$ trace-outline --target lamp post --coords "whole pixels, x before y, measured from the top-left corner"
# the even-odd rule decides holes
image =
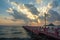
[[[46,26],[46,13],[44,14],[45,16],[45,28]]]
[[[46,26],[47,17],[49,17],[49,14],[44,13],[45,19],[45,28]]]

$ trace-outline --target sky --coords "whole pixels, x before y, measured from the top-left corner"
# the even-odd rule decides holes
[[[60,0],[0,0],[0,25],[29,25],[36,26],[40,26],[44,25],[45,21],[45,13],[47,15],[46,18],[46,22],[47,24],[52,23],[57,24],[55,25],[60,25]]]

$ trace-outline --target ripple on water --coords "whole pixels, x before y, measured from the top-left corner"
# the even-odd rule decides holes
[[[23,32],[12,32],[12,34],[21,34]]]
[[[30,37],[24,29],[25,28],[19,27],[1,27],[0,30],[0,39],[1,37],[8,38],[12,38],[16,37],[21,38],[30,38]]]

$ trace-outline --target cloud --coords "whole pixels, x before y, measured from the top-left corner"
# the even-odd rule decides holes
[[[22,9],[22,6],[19,5],[19,4],[16,3],[16,2],[11,2],[12,7],[15,7],[16,6],[17,9],[14,8],[9,8],[10,10],[7,11],[10,12],[13,11],[13,13],[9,14],[12,15],[15,19],[28,19],[26,18],[26,15],[23,14],[22,12],[22,10],[19,10]],[[13,6],[14,5],[14,6]],[[11,9],[12,9],[12,10]]]
[[[33,21],[28,24],[31,26],[43,26],[45,23],[45,21],[43,20],[38,19],[38,21],[36,22]],[[46,21],[46,24],[50,24],[48,23],[50,22]]]
[[[35,20],[36,21],[35,19],[39,17],[35,15],[32,15],[33,14],[26,15],[22,13],[17,11],[17,10],[13,10],[14,12],[13,14],[9,14],[12,15],[15,19],[21,19],[27,22],[29,22],[29,21],[34,21]],[[34,20],[33,20],[34,19]]]
[[[34,6],[35,5],[29,4],[19,4],[15,2],[11,2],[11,5],[14,5],[11,7],[17,7],[12,9],[14,10],[11,10],[14,12],[9,14],[11,15],[16,19],[21,19],[25,21],[26,23],[29,22],[34,21],[35,22],[39,21],[37,20],[38,18],[38,16],[37,16],[39,12],[37,10]],[[13,21],[15,21],[14,18]],[[34,10],[34,11],[33,12],[33,10]]]
[[[47,6],[45,6],[40,9],[40,12],[37,9],[36,7],[34,7],[34,5],[31,4],[23,4],[21,5],[15,2],[16,3],[12,2],[16,6],[17,10],[13,10],[14,14],[9,14],[12,15],[15,19],[21,19],[27,22],[28,21],[28,22],[31,22],[32,21],[32,22],[37,22],[37,25],[39,22],[38,21],[41,21],[40,19],[41,19],[41,17],[39,18],[38,14],[39,15],[39,13],[40,13],[40,16],[43,13],[43,16],[45,12],[47,13],[51,9],[50,3],[49,2]],[[39,20],[38,19],[39,19]]]
[[[5,11],[9,13],[14,13],[12,8],[10,8]]]
[[[42,2],[42,0],[36,0],[37,5],[38,4]]]
[[[51,9],[53,8],[51,7],[55,6],[50,4],[52,3],[50,3],[49,2],[47,6],[43,6],[39,8],[36,9],[41,13],[38,14],[39,18],[39,19],[44,20],[45,18],[44,14],[46,13],[48,15],[47,18],[48,23],[49,22],[53,22],[57,20],[58,21],[60,21],[60,17],[59,19],[60,16],[58,12]],[[56,7],[57,7],[57,6],[56,5]]]
[[[12,12],[13,11],[12,15],[11,13],[10,15],[11,15],[16,19],[20,19],[25,21],[26,22],[30,22],[38,24],[40,22],[41,22],[40,18],[41,19],[44,19],[44,15],[45,13],[50,15],[50,17],[47,17],[47,20],[50,21],[60,20],[59,16],[60,18],[60,15],[58,14],[59,13],[53,10],[51,10],[54,5],[50,5],[52,4],[50,3],[49,2],[47,6],[42,6],[44,7],[37,8],[32,4],[19,4],[15,2],[11,2],[12,7],[14,7],[12,11],[11,9],[13,8],[8,8],[10,9],[6,12]],[[13,21],[14,21],[14,20],[13,19]],[[39,22],[38,22],[38,21],[39,21]]]
[[[40,13],[36,10],[38,9],[32,4],[24,4],[24,6],[28,8],[30,12],[34,15],[38,15]]]
[[[8,19],[11,20],[15,18],[12,16],[7,16],[9,17],[4,17],[4,19]]]
[[[11,4],[17,6],[19,4],[16,2],[11,2]]]
[[[60,25],[60,21],[56,21],[52,23],[56,24],[54,25]]]
[[[60,16],[58,12],[53,10],[49,10],[48,13],[51,15],[50,18],[47,18],[48,20],[53,22],[57,20],[58,21],[60,21]]]
[[[22,20],[19,20],[13,21],[9,19],[0,19],[0,25],[24,25],[26,23]]]
[[[19,10],[17,11],[20,11],[24,14],[30,19],[36,19],[37,15],[34,15],[32,9],[27,8],[25,4],[22,5],[18,7]],[[32,7],[34,7],[32,5],[28,4],[29,5]],[[34,9],[33,8],[33,10],[34,10]],[[32,11],[32,12],[31,13],[31,11]],[[36,10],[36,12],[37,12],[37,11]]]
[[[16,22],[17,19],[23,20],[26,22],[25,26],[28,22],[29,25],[29,22],[35,22],[40,23],[40,19],[31,20],[31,17],[30,19],[31,16],[28,16],[28,17],[22,13],[17,11],[18,10],[14,10],[13,9],[14,13],[9,15],[12,15],[16,20],[13,19],[11,20]],[[35,15],[34,14],[34,16],[35,16]]]
[[[26,16],[27,15],[22,14],[24,13],[18,12],[16,10],[12,10],[14,11],[14,14],[9,14],[11,15],[16,19],[22,19],[26,21],[29,20]]]
[[[40,12],[38,15],[38,16],[42,17],[40,16],[44,17],[46,15],[44,14],[49,14],[48,11],[53,7],[49,4],[52,4],[50,3],[49,2],[47,6],[43,6],[39,8],[36,9]]]
[[[34,20],[39,16],[35,15],[39,13],[35,7],[33,6],[35,5],[29,4],[19,4],[15,2],[11,2],[11,4],[16,6],[17,9],[16,9],[18,13],[22,14],[21,13],[24,15],[26,15],[26,17],[32,20]],[[13,7],[14,7],[14,6],[13,5]]]

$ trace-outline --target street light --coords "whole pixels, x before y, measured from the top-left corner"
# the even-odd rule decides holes
[[[46,26],[46,13],[44,13],[45,17],[45,28]]]

